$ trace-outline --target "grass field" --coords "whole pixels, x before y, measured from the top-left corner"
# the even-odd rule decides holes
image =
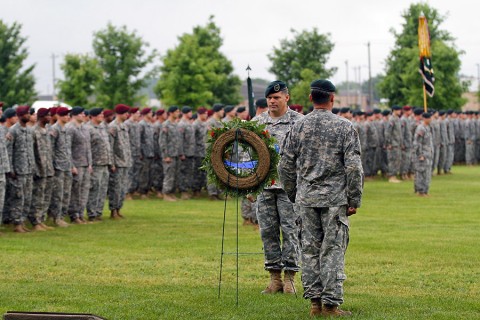
[[[170,203],[152,199],[127,201],[122,212],[128,217],[124,220],[73,226],[43,233],[17,234],[7,231],[0,239],[0,315],[8,310],[94,313],[109,319],[308,319],[309,302],[301,297],[303,291],[297,278],[298,297],[279,295],[269,296],[260,294],[268,282],[268,275],[263,269],[262,247],[258,231],[239,225],[239,252],[249,254],[239,256],[239,300],[236,306],[236,255],[224,256],[223,280],[219,299],[218,287],[224,203],[203,199]],[[384,181],[368,182],[365,187],[363,206],[351,219],[350,244],[347,253],[344,309],[354,312],[353,319],[480,319],[480,167],[454,167],[453,175],[433,177],[430,198],[421,198],[413,195],[413,183],[390,184]],[[225,252],[236,252],[236,207],[234,199],[227,202]]]

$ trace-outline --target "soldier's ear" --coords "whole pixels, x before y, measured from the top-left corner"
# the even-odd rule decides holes
[[[313,100],[312,96],[313,95],[309,94],[309,101],[312,102]]]

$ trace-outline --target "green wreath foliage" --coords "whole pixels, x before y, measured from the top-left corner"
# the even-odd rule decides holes
[[[276,139],[271,136],[266,128],[266,126],[255,121],[243,121],[239,119],[234,120],[224,123],[222,127],[212,128],[208,133],[206,155],[203,161],[202,169],[206,171],[209,184],[214,184],[226,194],[235,196],[256,195],[260,193],[266,187],[273,185],[278,177],[277,167],[280,157],[275,148]],[[257,185],[247,188],[242,189],[235,185],[235,180],[229,185],[220,180],[215,171],[212,162],[212,151],[214,143],[221,136],[229,131],[238,129],[244,129],[252,132],[260,138],[266,145],[270,159],[270,164],[268,172],[265,178],[261,181],[259,180]],[[227,167],[227,171],[234,176],[240,178],[255,174],[257,168],[253,169],[245,169],[238,171]],[[245,150],[250,148],[250,152],[251,160],[259,160],[256,152],[246,141],[240,140],[237,144]],[[233,151],[233,145],[225,147],[222,151],[224,161]]]

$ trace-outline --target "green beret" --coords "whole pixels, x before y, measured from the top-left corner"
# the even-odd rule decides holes
[[[73,115],[73,116],[81,114],[83,111],[84,113],[84,108],[83,108],[79,106],[74,106],[71,110],[71,115]]]
[[[184,114],[186,114],[192,111],[192,108],[188,106],[183,106],[181,112]]]
[[[225,113],[231,112],[235,107],[232,105],[228,105],[224,107],[224,109]]]
[[[14,109],[10,107],[11,108],[8,108],[4,111],[3,116],[7,119],[11,118],[15,116],[16,116],[16,112],[15,109]]]
[[[278,80],[271,82],[267,87],[265,91],[265,97],[268,97],[270,94],[286,90],[287,88],[287,86],[285,82]]]
[[[328,80],[319,79],[312,82],[310,85],[311,90],[315,90],[322,91],[328,93],[334,93],[336,90],[335,86]]]
[[[90,116],[94,116],[94,117],[99,115],[103,112],[103,108],[97,107],[95,108],[90,109],[89,114]]]
[[[168,110],[168,113],[172,113],[178,110],[179,110],[178,106],[170,106]]]
[[[267,102],[268,101],[264,98],[259,98],[261,99],[256,100],[255,104],[257,108],[264,108],[268,107]]]

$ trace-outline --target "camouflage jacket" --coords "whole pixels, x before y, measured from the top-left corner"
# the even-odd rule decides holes
[[[140,127],[139,122],[135,122],[130,119],[129,119],[124,122],[125,125],[128,129],[130,148],[132,157],[135,158],[139,157],[141,155],[141,151],[140,149],[141,145],[140,138],[140,132],[141,128]]]
[[[7,147],[7,128],[1,125],[0,126],[0,174],[3,174],[11,171],[10,161],[8,156]]]
[[[12,165],[12,171],[17,174],[20,175],[32,174],[34,169],[35,164],[33,150],[33,138],[32,129],[28,127],[23,127],[18,123],[17,123],[11,127],[10,126],[9,133],[10,137],[7,141],[7,147],[9,158],[9,160]]]
[[[193,125],[195,138],[195,156],[198,157],[205,157],[206,144],[207,128],[207,123],[197,119],[194,123]]]
[[[187,120],[181,119],[178,124],[178,130],[179,130],[182,142],[181,144],[183,148],[183,152],[179,153],[189,157],[193,157],[195,154],[196,143],[195,138],[195,132],[193,126]]]
[[[180,135],[176,123],[169,122],[171,120],[166,120],[162,125],[162,129],[160,132],[160,145],[161,153],[163,158],[172,157],[176,157],[180,155]]]
[[[416,132],[415,130],[413,149],[415,160],[414,158],[415,165],[420,165],[423,163],[429,165],[433,159],[433,149],[434,147],[433,142],[433,138],[431,133],[431,129],[427,127],[421,122],[417,127]],[[423,157],[425,159],[421,162],[419,162],[419,157]]]
[[[34,174],[35,176],[44,178],[47,177],[52,177],[54,174],[53,162],[52,151],[51,139],[47,128],[43,128],[37,124],[32,128],[33,132],[33,139],[34,151],[35,167]]]
[[[89,123],[89,129],[91,146],[92,162],[92,166],[105,166],[113,164],[113,157],[111,145],[110,145],[108,129],[104,123],[97,125],[92,124],[94,123]]]
[[[402,126],[400,120],[400,118],[394,115],[392,115],[389,120],[385,124],[385,131],[384,135],[385,143],[384,141],[385,146],[400,147],[402,146],[403,142]]]
[[[92,165],[92,160],[91,145],[89,129],[85,124],[78,125],[72,121],[65,126],[67,133],[70,137],[71,141],[71,150],[72,162],[74,167],[87,167]]]
[[[125,123],[119,123],[116,119],[109,124],[110,142],[112,148],[113,158],[113,165],[116,167],[123,167],[128,168],[132,166],[132,156],[130,146],[129,130]]]
[[[351,122],[336,115],[327,110],[315,109],[295,124],[286,139],[282,149],[281,158],[278,171],[285,190],[291,199],[296,198],[296,203],[305,207],[335,207],[345,205],[356,208],[360,207],[363,189],[363,173],[359,137]]]
[[[55,170],[64,171],[70,171],[72,168],[71,145],[71,141],[70,137],[67,133],[66,128],[61,126],[61,125],[57,123],[50,127],[49,132],[51,136],[51,143],[53,151],[53,164]]]
[[[153,124],[143,120],[139,122],[140,134],[140,153],[143,158],[153,158],[155,155],[155,146],[154,133],[155,129]]]

